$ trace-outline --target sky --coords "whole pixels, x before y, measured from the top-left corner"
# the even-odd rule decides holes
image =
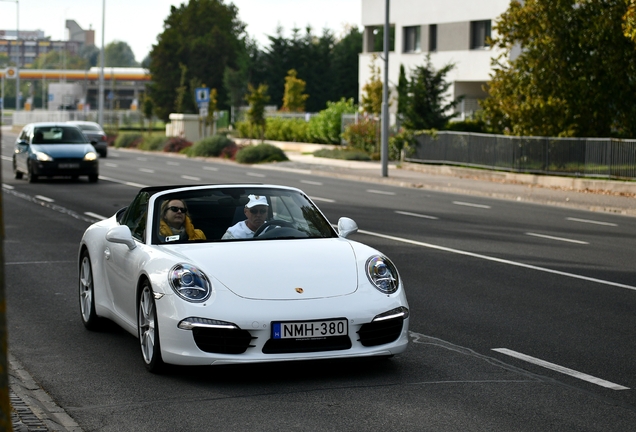
[[[102,6],[105,2],[105,29],[104,40],[105,44],[115,41],[125,41],[132,49],[138,62],[143,60],[156,42],[158,36],[163,30],[163,23],[169,14],[171,6],[178,6],[185,2],[180,0],[19,0],[19,30],[41,30],[53,40],[66,40],[65,19],[73,19],[85,30],[91,28],[95,30],[95,41],[97,46],[101,48],[102,32]],[[267,35],[274,35],[277,27],[282,26],[286,37],[290,37],[292,28],[297,27],[304,29],[308,24],[313,28],[315,34],[320,35],[323,28],[329,28],[337,35],[342,34],[346,24],[361,27],[361,0],[223,0],[226,4],[231,2],[236,5],[239,11],[239,17],[247,26],[246,30],[249,35],[257,40],[262,47],[268,44]],[[0,0],[0,30],[15,30],[17,9],[15,0]]]

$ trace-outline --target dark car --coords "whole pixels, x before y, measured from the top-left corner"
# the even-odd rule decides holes
[[[79,127],[93,145],[101,157],[107,157],[108,145],[107,138],[106,134],[102,128],[98,123],[86,121],[68,121],[67,123]]]
[[[16,141],[13,157],[13,170],[16,179],[21,179],[25,174],[29,182],[35,182],[40,177],[67,176],[77,178],[84,175],[88,176],[89,182],[98,182],[98,159],[96,150],[77,126],[63,123],[30,123],[23,128]]]

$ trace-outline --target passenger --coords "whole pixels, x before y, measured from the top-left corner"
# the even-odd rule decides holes
[[[165,242],[171,242],[185,240],[194,240],[207,239],[202,230],[195,229],[190,218],[187,214],[187,207],[184,201],[179,199],[172,199],[162,202],[161,209],[160,232],[161,240]]]
[[[226,233],[223,235],[222,239],[240,239],[253,238],[255,232],[264,224],[267,219],[268,209],[269,205],[265,196],[253,195],[248,195],[249,200],[244,209],[244,213],[247,219],[239,222],[227,229]]]

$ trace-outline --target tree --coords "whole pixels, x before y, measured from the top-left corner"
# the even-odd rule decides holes
[[[193,78],[206,83],[209,87],[219,89],[219,102],[226,106],[227,94],[223,85],[223,76],[226,66],[237,69],[237,58],[244,49],[244,25],[238,18],[238,9],[232,4],[226,4],[221,0],[190,0],[178,7],[172,6],[168,17],[164,23],[164,30],[157,38],[157,44],[153,46],[150,54],[151,58],[149,68],[154,81],[150,86],[151,95],[155,103],[157,115],[166,121],[170,113],[175,110],[176,89],[181,77],[180,63],[188,67],[185,83],[190,83]],[[184,112],[195,112],[196,107],[192,98],[185,98]],[[194,88],[186,88],[187,93],[194,94]]]
[[[264,84],[259,85],[257,89],[250,84],[248,87],[248,93],[244,99],[249,103],[250,107],[247,113],[248,121],[252,128],[256,128],[260,133],[260,139],[263,141],[266,126],[265,115],[265,106],[270,98],[267,93],[268,89],[268,86]]]
[[[403,126],[409,130],[442,129],[455,114],[451,111],[460,101],[454,100],[447,102],[447,92],[451,84],[446,81],[446,75],[454,68],[454,64],[449,64],[438,70],[434,69],[430,59],[430,55],[427,55],[426,62],[423,66],[417,66],[412,72],[406,88],[405,104],[403,112]]]
[[[295,69],[290,69],[285,80],[285,90],[283,100],[283,104],[282,111],[299,112],[305,112],[305,103],[309,95],[304,94],[306,82],[297,77],[297,73]]]
[[[178,113],[183,113],[185,110],[185,104],[188,99],[186,95],[188,91],[188,87],[186,85],[187,66],[181,63],[180,62],[179,67],[181,74],[180,78],[179,85],[176,89],[176,98],[174,104],[175,108]]]
[[[580,0],[528,0],[524,2],[513,1],[494,27],[496,37],[491,41],[494,48],[501,50],[501,55],[493,62],[494,70],[489,86],[489,96],[482,104],[487,118],[493,127],[514,135],[561,136],[636,136],[636,105],[632,102],[636,89],[636,47],[628,36],[633,9],[633,1],[619,0],[594,1]],[[517,47],[522,47],[518,57],[510,61],[510,53]]]
[[[231,122],[234,123],[234,113],[241,105],[244,100],[244,96],[246,92],[246,79],[243,71],[233,69],[229,67],[226,67],[223,78],[223,84],[228,97],[227,104],[231,107],[232,115]]]
[[[82,47],[80,51],[79,56],[85,60],[87,68],[98,66],[99,57],[101,50],[94,45],[87,45]]]
[[[106,45],[104,52],[104,62],[106,67],[137,67],[139,65],[135,59],[133,51],[126,42],[118,41],[114,41]]]
[[[144,116],[148,122],[148,132],[150,135],[152,128],[152,121],[154,113],[154,104],[151,97],[145,92],[142,99],[142,112]]]
[[[380,114],[383,100],[383,83],[380,74],[380,68],[375,63],[378,57],[374,54],[371,62],[369,66],[371,72],[371,76],[368,82],[362,88],[363,93],[361,97],[360,105],[363,111],[370,114]]]
[[[0,54],[0,68],[4,68],[3,69],[9,66],[10,66],[10,61],[8,55],[1,53]]]
[[[51,51],[36,58],[30,67],[33,69],[52,69],[56,70],[67,69],[88,69],[89,65],[86,59],[66,51]]]
[[[403,64],[400,64],[400,68],[399,73],[397,89],[397,104],[398,102],[397,111],[400,118],[403,117],[407,107],[408,101],[408,80],[406,76],[405,68]]]
[[[356,26],[350,26],[345,29],[345,33],[342,38],[337,40],[332,49],[332,55],[331,70],[328,81],[330,84],[331,92],[328,100],[338,100],[344,97],[345,99],[354,98],[354,103],[358,103],[359,83],[358,84],[359,56],[362,51],[362,46],[363,38],[362,33]]]

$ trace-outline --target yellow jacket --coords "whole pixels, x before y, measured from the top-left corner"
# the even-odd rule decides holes
[[[185,231],[188,236],[188,240],[195,240],[206,239],[206,237],[202,230],[196,229],[194,227],[189,216],[186,215],[185,221],[184,223]],[[165,221],[162,218],[160,221],[160,234],[167,237],[174,235],[171,229]]]

